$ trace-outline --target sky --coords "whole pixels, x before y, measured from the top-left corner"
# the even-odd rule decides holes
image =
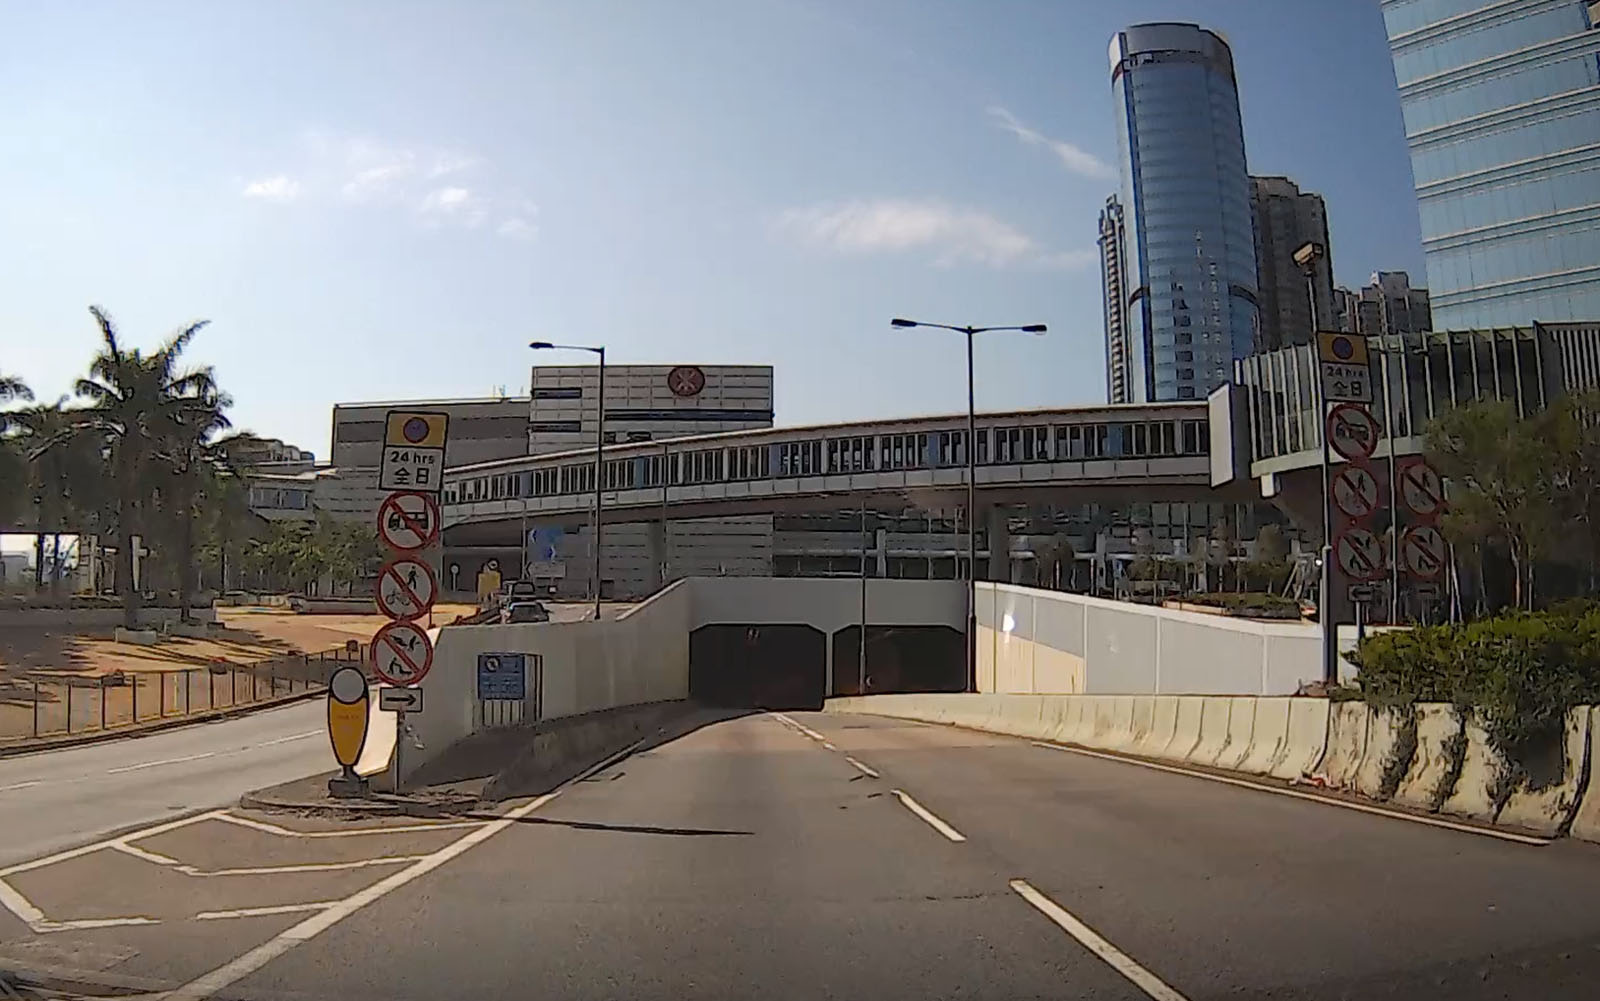
[[[341,401],[473,397],[526,391],[531,339],[606,345],[610,363],[772,363],[780,425],[964,410],[965,372],[959,334],[890,329],[893,315],[954,324],[1049,324],[1049,335],[981,337],[976,364],[979,408],[1063,406],[1104,400],[1104,350],[1095,237],[1098,210],[1117,185],[1107,46],[1116,29],[1143,20],[1190,20],[1223,31],[1234,50],[1251,172],[1288,175],[1328,200],[1335,279],[1355,287],[1377,269],[1423,272],[1411,173],[1377,0],[654,0],[143,2],[0,3],[0,372],[20,374],[47,400],[67,392],[98,346],[90,303],[115,317],[124,343],[148,348],[190,321],[210,320],[185,357],[214,367],[238,426],[328,455],[331,405]],[[547,363],[587,363],[589,355],[544,355]]]

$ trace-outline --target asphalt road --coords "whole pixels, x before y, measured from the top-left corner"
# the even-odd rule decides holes
[[[51,954],[141,987],[179,987],[171,1001],[214,996],[246,999],[500,997],[600,998],[1029,997],[1119,999],[1593,999],[1600,977],[1600,849],[1575,842],[1531,847],[981,734],[865,716],[749,715],[708,725],[495,819],[453,828],[347,830],[349,836],[266,829],[262,816],[221,815],[126,838],[97,851],[0,874],[36,907],[35,935],[0,910],[0,960]]]
[[[91,840],[106,833],[192,811],[236,802],[242,792],[336,768],[326,737],[324,701],[315,698],[306,703],[139,736],[0,759],[0,866]]]

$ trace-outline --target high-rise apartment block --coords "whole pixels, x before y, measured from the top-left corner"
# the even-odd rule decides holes
[[[1270,350],[1310,342],[1316,329],[1333,329],[1335,317],[1331,252],[1325,202],[1320,195],[1303,191],[1288,177],[1250,177],[1260,308],[1260,337],[1257,350]],[[1309,242],[1325,248],[1314,263],[1310,281],[1295,260],[1295,252]]]
[[[1335,290],[1335,328],[1347,332],[1371,336],[1429,331],[1433,329],[1429,289],[1412,288],[1405,271],[1375,272],[1369,284],[1358,290],[1341,287]]]
[[[1100,215],[1098,240],[1102,276],[1104,329],[1106,344],[1107,401],[1114,404],[1131,402],[1129,380],[1131,365],[1127,318],[1127,292],[1126,285],[1127,255],[1124,212],[1117,196],[1111,195]]]
[[[1382,6],[1399,92],[1418,199],[1434,322],[1440,329],[1493,328],[1600,317],[1600,20],[1600,4],[1568,0],[1383,0]]]

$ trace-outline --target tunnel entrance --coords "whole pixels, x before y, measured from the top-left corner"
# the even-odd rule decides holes
[[[691,697],[707,705],[730,707],[755,707],[769,709],[821,709],[825,694],[826,636],[812,626],[793,624],[734,625],[720,624],[699,627],[690,636],[689,688]]]
[[[949,626],[869,625],[866,630],[867,640],[865,667],[867,694],[922,692],[962,692],[966,684],[966,661],[964,633]],[[862,694],[859,648],[860,626],[852,625],[836,631],[832,636],[834,672],[832,696]]]

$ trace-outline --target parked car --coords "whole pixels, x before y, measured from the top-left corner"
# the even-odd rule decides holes
[[[549,613],[545,606],[537,601],[515,601],[506,605],[501,612],[501,624],[524,623],[537,623],[548,622],[550,618]]]

